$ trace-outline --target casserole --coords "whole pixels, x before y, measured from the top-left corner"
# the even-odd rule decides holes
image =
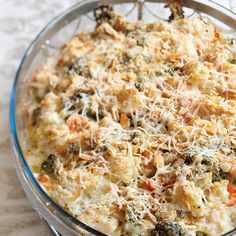
[[[32,77],[33,70],[38,66],[45,55],[45,51],[49,50],[50,53],[56,53],[55,47],[60,46],[65,39],[62,39],[58,36],[57,37],[53,36],[53,30],[59,30],[58,35],[62,35],[60,24],[65,24],[65,30],[63,27],[63,31],[68,29],[68,23],[75,17],[77,17],[76,13],[78,9],[83,13],[85,13],[86,9],[90,7],[93,9],[99,2],[91,1],[87,1],[72,7],[69,14],[65,13],[60,16],[48,26],[46,31],[43,31],[27,52],[18,71],[12,95],[11,110],[11,127],[13,134],[14,143],[18,154],[17,163],[18,174],[23,181],[28,183],[23,185],[23,186],[35,205],[35,206],[43,215],[49,223],[53,225],[60,232],[64,235],[65,234],[76,235],[75,231],[86,230],[89,232],[101,235],[102,234],[75,219],[63,210],[47,196],[35,179],[30,170],[23,156],[22,148],[26,139],[25,140],[24,121],[22,120],[21,112],[24,108],[24,104],[23,102],[24,98],[14,96],[23,96],[28,93],[22,93],[29,83],[29,82]],[[233,27],[235,24],[233,12],[228,12],[229,16],[227,17],[218,10],[218,15],[221,20],[226,22],[229,26]],[[144,15],[143,8],[145,6],[149,9],[147,5],[143,5],[143,2],[138,2],[138,14],[140,18]],[[192,1],[191,6],[199,9],[199,7],[203,6],[201,2]],[[79,21],[73,22],[76,27],[80,24],[83,28],[84,23]],[[189,2],[185,2],[186,6],[190,6]],[[23,80],[20,87],[19,80]],[[68,20],[64,21],[65,14]],[[213,11],[212,14],[215,15],[217,11]],[[79,225],[82,229],[77,229]],[[23,172],[19,169],[24,168]],[[15,118],[17,115],[17,123]],[[214,4],[210,2],[208,4]],[[39,50],[40,46],[42,50]]]

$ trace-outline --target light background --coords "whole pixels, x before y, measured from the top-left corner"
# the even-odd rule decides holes
[[[11,154],[10,147],[9,127],[8,120],[10,93],[17,66],[22,55],[30,42],[44,25],[56,14],[67,8],[79,0],[0,0],[0,236],[31,236],[35,235],[40,236],[47,236],[52,235],[47,226],[40,218],[37,213],[33,210],[22,189],[16,175],[14,168],[14,162]],[[236,11],[236,0],[214,0],[222,5]]]

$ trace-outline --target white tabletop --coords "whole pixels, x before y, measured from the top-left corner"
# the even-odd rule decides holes
[[[52,235],[45,223],[32,208],[23,191],[17,178],[14,168],[14,163],[10,149],[10,143],[8,119],[10,94],[11,89],[16,69],[20,59],[27,46],[41,28],[56,14],[78,1],[79,0],[5,0],[1,0],[0,3],[0,235],[7,236],[20,236],[18,235],[30,236],[34,235],[41,236],[47,236]],[[236,11],[236,0],[214,0],[217,2],[235,11]]]

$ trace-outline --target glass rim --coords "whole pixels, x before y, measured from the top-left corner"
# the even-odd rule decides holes
[[[52,199],[43,189],[35,177],[24,156],[19,140],[17,132],[17,123],[15,114],[16,96],[16,91],[18,84],[19,77],[26,59],[29,55],[37,42],[40,38],[50,27],[64,16],[68,15],[73,10],[80,7],[86,2],[108,2],[110,1],[88,0],[82,0],[68,8],[64,10],[51,19],[39,32],[33,39],[23,54],[18,65],[11,92],[10,99],[9,119],[10,127],[11,140],[14,147],[18,155],[18,159],[20,160],[23,165],[23,169],[20,170],[26,175],[27,181],[31,182],[37,191],[37,195],[38,194],[48,203],[64,218],[66,219],[65,224],[72,223],[84,230],[94,235],[101,236],[107,236],[107,235],[98,231],[92,227],[87,225],[70,214]],[[208,2],[235,16],[236,16],[236,13],[222,5],[211,0],[205,0],[205,2]],[[230,236],[236,233],[236,227],[228,232],[221,236]],[[157,1],[151,0],[147,2],[158,3],[164,3],[169,1]],[[136,1],[121,0],[120,3],[131,3]],[[38,199],[45,208],[47,208],[46,204],[40,199]],[[118,0],[111,0],[110,3],[115,3],[119,2]],[[31,187],[30,190],[35,195],[36,193]],[[79,233],[75,228],[73,228],[74,232]],[[146,2],[142,0],[137,1],[138,2]],[[191,4],[191,1],[187,4]],[[202,2],[201,0],[198,2]]]

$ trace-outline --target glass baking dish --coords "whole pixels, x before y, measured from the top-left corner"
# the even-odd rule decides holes
[[[167,20],[170,14],[169,10],[163,7],[167,1],[157,0],[144,1],[144,0],[133,1],[129,0],[112,0],[108,1],[90,0],[80,1],[80,2],[58,15],[48,23],[31,43],[23,56],[16,74],[11,96],[10,113],[10,120],[12,147],[15,159],[16,170],[21,183],[33,207],[48,223],[53,230],[55,235],[71,236],[76,235],[106,235],[99,232],[73,217],[53,201],[44,191],[40,186],[30,169],[23,154],[24,147],[27,145],[27,141],[25,131],[25,120],[23,115],[24,109],[24,102],[28,97],[30,84],[35,70],[48,55],[57,55],[61,45],[79,31],[91,31],[95,28],[95,23],[92,10],[100,4],[105,3],[113,4],[115,10],[124,14],[131,20],[142,19],[147,22],[151,22],[157,19]],[[196,14],[198,14],[209,19],[218,27],[224,30],[229,40],[236,40],[236,14],[222,6],[211,1],[195,0],[184,0],[184,11],[186,17],[191,17]],[[228,236],[236,234],[236,227],[233,231],[224,234]]]

